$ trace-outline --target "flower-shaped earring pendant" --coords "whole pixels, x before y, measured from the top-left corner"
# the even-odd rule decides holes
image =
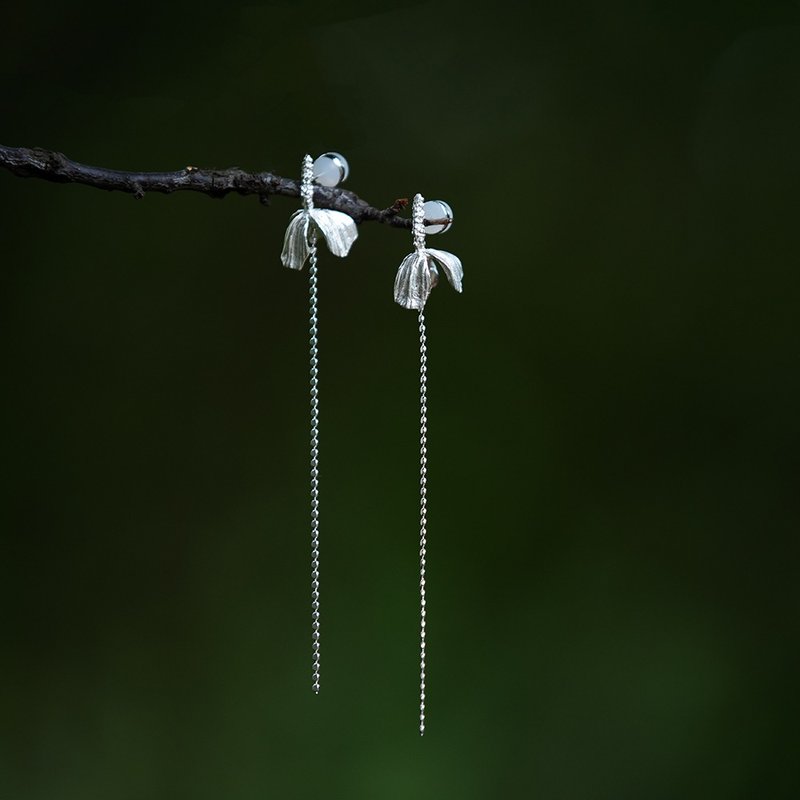
[[[326,153],[312,163],[311,157],[306,155],[303,162],[300,192],[303,204],[303,208],[294,213],[286,232],[281,259],[285,267],[300,270],[310,256],[316,261],[316,232],[321,233],[333,255],[345,257],[359,234],[354,220],[346,214],[335,210],[314,208],[312,181],[331,187],[346,179],[349,169],[343,157],[335,153]],[[335,171],[338,167],[340,177],[336,180]]]
[[[313,181],[323,186],[333,187],[346,178],[349,172],[346,160],[338,153],[325,153],[313,162],[309,155],[304,156],[300,191],[303,207],[294,214],[286,231],[281,261],[288,268],[301,270],[308,259],[309,265],[309,333],[310,355],[310,467],[311,524],[312,654],[312,688],[315,693],[319,693],[320,685],[319,498],[319,408],[318,351],[317,232],[321,233],[332,253],[340,257],[346,256],[357,237],[357,228],[352,218],[342,212],[326,209],[315,209]]]
[[[425,732],[426,666],[426,627],[427,613],[426,590],[427,523],[427,341],[424,308],[431,291],[438,281],[438,266],[442,269],[457,292],[462,292],[463,268],[460,259],[451,253],[425,247],[425,233],[440,233],[448,230],[452,223],[452,211],[444,201],[430,201],[426,204],[421,194],[414,196],[412,211],[412,228],[415,251],[402,261],[395,280],[394,291],[395,301],[405,308],[419,311],[420,372],[420,537],[419,554],[420,576],[419,590],[420,602],[420,735]]]
[[[394,285],[394,297],[396,302],[405,308],[422,311],[431,291],[438,284],[438,272],[437,265],[441,267],[457,292],[462,292],[463,269],[460,258],[448,252],[426,247],[424,234],[445,232],[452,224],[452,212],[447,204],[442,201],[431,201],[425,203],[422,195],[418,194],[414,197],[412,209],[414,252],[407,256],[400,265]],[[429,214],[445,215],[440,219],[434,219],[426,228],[425,224],[426,206]]]

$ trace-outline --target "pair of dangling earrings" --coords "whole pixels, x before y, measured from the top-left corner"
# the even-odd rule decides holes
[[[287,229],[281,259],[285,267],[299,270],[309,261],[310,419],[310,449],[312,632],[312,688],[316,694],[320,688],[319,453],[319,424],[317,256],[317,234],[322,234],[331,252],[338,257],[346,256],[358,236],[355,220],[341,211],[314,208],[314,183],[326,187],[335,187],[347,178],[349,169],[346,159],[338,153],[328,152],[313,161],[308,154],[303,158],[300,191],[303,207],[294,214]],[[420,735],[425,733],[426,634],[427,476],[427,341],[424,308],[431,290],[438,283],[438,266],[442,269],[457,292],[462,292],[463,269],[460,259],[451,253],[426,247],[425,234],[443,233],[451,227],[453,218],[449,205],[442,201],[426,201],[417,193],[412,204],[412,231],[414,251],[403,259],[396,276],[394,287],[394,299],[401,307],[418,311],[420,360],[420,544],[419,554],[420,634]]]

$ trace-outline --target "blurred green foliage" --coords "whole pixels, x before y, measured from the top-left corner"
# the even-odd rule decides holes
[[[4,10],[0,68],[0,141],[58,149],[81,161],[121,169],[162,170],[191,164],[297,173],[302,154],[338,149],[351,160],[350,188],[380,207],[418,191],[452,204],[457,224],[434,245],[460,254],[467,273],[462,297],[440,285],[429,302],[430,372],[429,720],[423,741],[416,734],[417,632],[416,333],[414,316],[391,303],[393,272],[411,245],[407,233],[366,224],[348,260],[321,259],[323,692],[310,693],[307,460],[306,281],[277,260],[293,201],[175,195],[133,198],[0,175],[0,355],[2,359],[0,796],[9,800],[253,800],[257,798],[631,800],[796,798],[800,792],[797,725],[799,342],[800,12],[796,2],[494,3],[327,4],[289,1],[251,4],[63,4],[53,11],[22,3]]]

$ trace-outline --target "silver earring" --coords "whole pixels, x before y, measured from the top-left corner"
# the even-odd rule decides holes
[[[442,201],[426,201],[418,194],[414,197],[412,209],[412,231],[415,250],[402,261],[395,280],[393,299],[404,308],[419,311],[420,380],[420,547],[419,551],[420,579],[419,587],[420,599],[420,736],[425,730],[426,648],[426,568],[427,546],[427,342],[424,308],[431,291],[438,281],[438,266],[442,269],[456,291],[462,292],[463,268],[460,259],[451,253],[426,247],[425,234],[443,233],[452,226],[453,216],[450,207]]]
[[[359,234],[352,218],[342,212],[326,209],[315,209],[313,182],[326,187],[334,187],[349,175],[348,162],[339,153],[324,153],[314,161],[307,155],[303,158],[301,188],[302,208],[293,215],[286,232],[281,260],[285,267],[298,270],[309,260],[309,333],[310,355],[310,468],[311,524],[312,665],[312,689],[319,694],[320,684],[319,499],[319,412],[318,369],[317,232],[321,233],[332,253],[340,257],[346,256]]]

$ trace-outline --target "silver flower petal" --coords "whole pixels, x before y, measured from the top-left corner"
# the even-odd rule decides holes
[[[420,310],[424,307],[433,285],[433,277],[427,255],[415,252],[405,258],[399,267],[394,286],[394,300],[404,308]]]
[[[301,270],[309,254],[309,249],[307,237],[308,231],[308,220],[307,213],[303,210],[299,210],[293,215],[287,228],[281,258],[283,265],[292,269]]]
[[[456,256],[448,252],[436,249],[426,248],[425,252],[441,266],[454,289],[458,292],[462,292],[463,268],[461,260]]]
[[[350,216],[342,212],[328,209],[312,209],[309,213],[315,224],[326,240],[331,253],[340,257],[346,256],[358,236],[356,224]]]

